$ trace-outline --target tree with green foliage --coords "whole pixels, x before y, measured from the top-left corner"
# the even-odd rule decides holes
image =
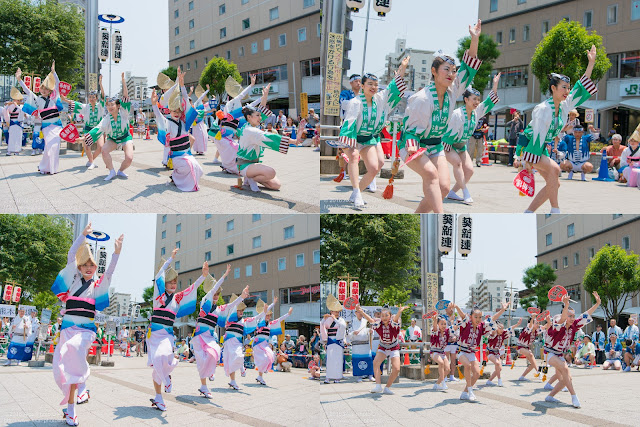
[[[495,61],[500,55],[496,42],[489,36],[485,34],[481,34],[479,39],[478,50],[478,58],[483,61],[474,78],[472,86],[481,93],[486,90],[491,79],[491,75]],[[464,52],[470,48],[471,38],[472,37],[468,36],[460,40],[458,49],[456,53],[459,60],[462,61]]]
[[[572,82],[578,81],[586,69],[588,64],[587,53],[594,44],[597,50],[597,55],[591,78],[595,82],[601,79],[612,65],[607,56],[606,51],[602,42],[602,37],[594,32],[590,34],[579,22],[562,20],[550,30],[537,47],[531,61],[532,71],[540,83],[540,91],[545,94],[549,89],[548,75],[552,73],[564,74],[570,78]]]
[[[225,92],[225,82],[230,75],[239,83],[242,83],[242,78],[235,63],[229,62],[223,58],[219,57],[213,57],[205,67],[202,73],[199,81],[202,87],[206,88],[207,83],[210,87],[210,93],[216,96],[219,100]]]
[[[172,66],[170,66],[160,71],[162,73],[166,75],[172,80],[175,82],[177,78],[177,68]]]
[[[419,215],[322,215],[321,220],[321,282],[337,283],[339,277],[348,274],[358,278],[360,285],[360,305],[369,305],[373,303],[385,303],[398,306],[406,303],[411,290],[419,289],[420,237]],[[412,314],[407,309],[407,318]]]
[[[26,0],[0,0],[0,73],[12,76],[18,67],[26,74],[40,74],[43,79],[50,71],[52,61],[56,60],[56,70],[60,79],[69,83],[74,87],[84,87],[84,56],[85,42],[84,19],[75,6],[51,1],[37,2]]]
[[[620,314],[630,302],[640,294],[640,272],[639,255],[632,252],[628,253],[619,246],[606,245],[599,250],[586,268],[583,280],[584,289],[590,293],[596,291],[601,296],[602,308],[607,319],[613,318],[617,320]]]
[[[70,223],[62,217],[42,215],[18,215],[6,214],[0,216],[0,283],[10,279],[20,284],[24,292],[34,296],[39,292],[49,291],[59,271],[64,268],[67,262],[67,254],[72,242],[73,235]]]
[[[49,290],[36,293],[33,297],[31,302],[37,309],[40,314],[43,309],[49,309],[52,311],[51,318],[51,323],[55,323],[57,318],[59,315],[61,307],[58,303],[59,301],[56,295]]]
[[[524,308],[528,308],[534,303],[541,311],[545,311],[549,302],[548,293],[557,277],[553,268],[547,264],[541,263],[528,268],[524,271],[524,275],[522,280],[527,289],[533,290],[535,295],[531,297],[521,299],[520,302]]]

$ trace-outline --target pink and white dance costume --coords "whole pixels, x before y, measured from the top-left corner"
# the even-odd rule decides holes
[[[514,336],[513,326],[503,330],[503,332],[499,334],[497,333],[493,336],[489,335],[487,346],[487,351],[488,355],[493,355],[500,358],[500,351],[505,341],[508,341],[509,337]]]
[[[173,332],[174,319],[189,315],[196,310],[197,289],[203,281],[202,277],[184,290],[170,294],[165,291],[165,273],[173,261],[170,257],[163,265],[156,276],[154,284],[153,309],[151,317],[150,330],[147,336],[148,360],[147,365],[153,367],[153,381],[158,384],[165,384],[165,392],[170,392],[172,388],[170,374],[179,362],[174,356],[173,350],[175,338]],[[158,395],[154,401],[158,402]],[[160,398],[160,403],[164,403]]]
[[[566,325],[566,321],[563,323],[558,323],[559,316],[555,316],[552,320],[552,324],[545,334],[545,340],[544,351],[549,354],[548,361],[555,357],[562,359],[565,351],[570,345],[573,338],[577,331],[592,321],[592,317],[586,312],[574,319],[574,321],[567,330]]]
[[[325,383],[332,381],[337,382],[343,379],[344,342],[347,326],[346,321],[340,317],[336,320],[329,316],[320,322],[322,339],[327,339],[326,356],[326,374]]]
[[[244,299],[240,296],[228,304],[228,314],[225,324],[225,330],[223,350],[223,358],[225,375],[229,377],[236,371],[240,370],[244,371],[244,362],[243,337],[252,333],[256,330],[259,318],[255,317],[243,318],[239,319],[237,314],[238,308]],[[229,385],[236,390],[240,389],[234,380],[231,380]]]
[[[432,330],[430,337],[430,353],[433,360],[434,355],[439,355],[444,358],[446,357],[446,347],[450,344],[451,340],[456,338],[455,332],[452,326],[448,326],[445,331],[441,331],[438,329],[435,331]]]
[[[62,127],[62,123],[60,119],[60,112],[64,110],[66,106],[62,102],[58,95],[60,81],[56,72],[51,73],[55,81],[55,85],[54,89],[48,97],[36,96],[24,83],[22,79],[19,79],[19,83],[26,94],[23,112],[30,115],[37,113],[40,117],[42,121],[41,130],[44,136],[45,146],[43,153],[43,157],[39,165],[39,170],[41,174],[53,174],[58,173],[60,144],[61,143],[60,134]]]
[[[400,328],[400,323],[395,322],[392,320],[386,325],[380,320],[378,320],[371,325],[371,329],[375,331],[380,337],[380,341],[378,346],[377,353],[382,353],[388,357],[400,357],[400,343],[399,336],[401,331]]]
[[[9,104],[3,111],[5,120],[9,125],[9,134],[7,156],[20,154],[22,148],[23,131],[22,122],[25,120],[26,116],[23,112],[22,107],[14,104]]]
[[[170,116],[164,117],[156,104],[153,107],[158,127],[158,137],[159,141],[170,148],[170,157],[173,162],[173,171],[171,175],[171,179],[179,189],[186,192],[199,191],[199,180],[203,174],[203,170],[195,158],[191,155],[191,148],[189,130],[195,119],[198,114],[196,110],[190,103],[185,87],[178,88],[179,84],[177,83],[163,95],[163,99],[169,99],[175,90],[181,90],[182,96],[182,103],[184,114],[182,118],[177,121]]]
[[[470,315],[466,315],[465,318],[458,321],[459,329],[458,347],[461,355],[465,356],[470,363],[476,361],[475,352],[480,344],[481,338],[484,335],[496,329],[495,322],[490,318],[480,322],[477,327],[473,327]]]
[[[266,314],[274,307],[274,302],[262,312],[257,317],[259,318],[257,331],[253,343],[253,355],[256,367],[258,369],[259,375],[256,381],[266,386],[261,374],[269,371],[273,364],[275,357],[274,352],[270,345],[270,337],[280,335],[283,333],[281,325],[282,320],[283,321],[290,316],[288,312],[282,316],[274,320],[267,322],[265,318]]]
[[[194,104],[197,114],[196,118],[191,130],[195,140],[191,149],[198,154],[203,154],[207,152],[208,130],[206,123],[204,122],[205,110],[202,100],[207,96],[209,91],[207,89],[196,101]]]
[[[68,403],[71,386],[77,383],[77,403],[84,403],[89,399],[89,392],[85,385],[90,373],[90,369],[86,359],[89,350],[96,337],[96,329],[94,321],[96,311],[104,310],[109,304],[109,290],[110,282],[120,254],[112,254],[109,265],[102,277],[97,280],[85,280],[78,268],[75,256],[85,243],[85,235],[80,235],[69,249],[66,267],[59,272],[52,287],[52,291],[65,305],[59,339],[54,352],[52,364],[54,380],[65,396],[59,405]],[[73,407],[70,403],[65,414],[69,423],[68,417],[75,418]]]

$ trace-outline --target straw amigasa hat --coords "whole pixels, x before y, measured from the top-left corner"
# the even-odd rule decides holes
[[[342,311],[343,307],[335,296],[331,294],[329,294],[327,298],[326,303],[327,308],[331,311]]]
[[[243,303],[245,302],[240,302],[236,308],[236,310],[243,310],[247,308],[246,304]],[[235,293],[233,293],[229,301],[230,301],[230,303],[235,301],[235,300],[239,298]]]
[[[76,253],[76,265],[79,266],[83,265],[89,261],[90,261],[97,266],[97,264],[90,249],[89,245],[85,243],[80,247]]]
[[[165,283],[177,279],[178,275],[178,273],[173,269],[174,268],[170,266],[165,270],[164,277]],[[156,275],[156,277],[159,272],[166,261],[162,256],[160,265],[157,270]]]
[[[197,98],[200,98],[205,92],[204,88],[203,88],[199,83],[195,89],[195,94]],[[208,101],[208,97],[204,97],[206,98],[203,98],[202,102],[206,102]]]
[[[235,98],[242,92],[243,88],[232,76],[228,76],[225,82],[225,90],[230,98]],[[250,96],[246,95],[242,101],[248,100]]]
[[[631,139],[635,141],[640,142],[640,123],[636,128],[632,135],[631,135],[629,139],[631,140]]]
[[[44,80],[42,81],[41,86],[46,88],[52,91],[55,89],[55,79],[54,75],[50,72]]]
[[[24,99],[24,97],[22,93],[16,87],[12,87],[10,93],[11,98],[16,101],[20,101]]]
[[[167,90],[172,87],[175,83],[174,81],[170,79],[167,75],[163,73],[159,73],[157,77],[157,85],[163,90]]]
[[[208,274],[205,278],[203,282],[203,289],[205,293],[206,293],[210,292],[213,288],[215,283],[215,280],[211,274]]]
[[[178,87],[176,90],[174,90],[170,97],[168,101],[168,106],[169,110],[173,111],[178,110],[184,111],[184,109],[182,103],[182,94]]]

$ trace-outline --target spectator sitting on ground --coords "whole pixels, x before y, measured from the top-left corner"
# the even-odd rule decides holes
[[[618,340],[619,342],[622,337],[623,333],[623,332],[621,328],[615,323],[617,323],[615,319],[610,319],[610,326],[607,332],[608,332],[609,337],[613,332]]]
[[[589,335],[585,335],[583,339],[583,344],[576,354],[575,361],[574,360],[575,365],[583,365],[587,368],[591,368],[591,364],[595,365],[595,347]]]
[[[640,168],[640,124],[629,138],[628,145],[624,150],[621,156],[620,169],[621,174],[620,178],[620,182],[626,182],[629,180],[631,172],[631,168]]]
[[[561,171],[569,172],[568,179],[572,179],[574,172],[581,172],[581,180],[586,182],[585,174],[593,171],[593,165],[589,162],[590,154],[590,143],[592,139],[590,135],[584,135],[584,129],[580,126],[575,126],[572,130],[572,134],[567,134],[563,139],[566,146],[566,159],[561,163]]]
[[[309,109],[309,114],[306,120],[312,128],[318,123],[320,119],[318,115],[316,114],[314,109]]]
[[[277,134],[278,132],[273,128],[273,124],[271,123],[267,123],[266,126],[266,132],[273,133],[273,134]]]
[[[186,346],[186,341],[182,340],[177,350],[177,353],[179,357],[179,360],[182,361],[187,360],[189,356],[189,349],[187,345]]]
[[[551,154],[551,159],[554,160],[557,164],[561,166],[561,174],[564,169],[562,169],[563,161],[568,161],[566,160],[567,154],[567,144],[565,139],[559,139],[558,137],[558,142],[557,147],[554,148],[554,144],[547,144],[547,148]]]
[[[313,356],[312,360],[309,362],[308,367],[308,371],[311,375],[311,379],[315,380],[315,379],[319,380],[320,378],[320,358],[319,354],[315,353]]]
[[[623,335],[623,339],[632,341],[633,342],[638,342],[640,339],[640,333],[639,329],[637,325],[635,325],[635,319],[633,318],[629,318],[628,322],[628,326],[626,327],[624,332]]]
[[[611,366],[616,370],[620,370],[621,368],[622,347],[621,343],[617,339],[616,333],[611,333],[609,343],[605,347],[605,354],[606,360],[603,366],[603,370],[608,370]]]
[[[617,170],[620,169],[621,156],[626,146],[621,144],[622,140],[622,136],[616,133],[612,136],[611,141],[611,145],[606,148],[606,152],[608,164],[609,168],[613,167]]]
[[[560,136],[563,137],[566,135],[573,135],[575,127],[580,127],[580,121],[578,118],[579,114],[577,110],[575,108],[569,112],[567,122],[563,128],[562,128]]]
[[[638,367],[638,370],[640,370],[640,343],[627,340],[626,343],[626,347],[624,357],[624,361],[626,365],[623,372],[629,372],[632,367]]]
[[[280,345],[280,349],[276,358],[278,370],[282,372],[291,372],[292,363],[290,361],[291,350],[288,349],[284,342]]]

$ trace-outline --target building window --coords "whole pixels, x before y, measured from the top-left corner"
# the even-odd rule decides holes
[[[211,261],[211,251],[207,251],[206,253],[205,251],[205,261]]]
[[[564,257],[563,258],[563,268],[567,268],[568,266],[568,257],[566,256]]]
[[[530,40],[530,25],[524,25],[523,28],[523,42],[526,42]]]
[[[257,237],[253,237],[252,242],[252,247],[253,249],[260,248],[261,246],[261,236],[255,236]]]
[[[197,69],[198,67],[198,62],[196,59],[194,62],[194,68]]]
[[[238,50],[238,56],[240,57],[244,57],[244,46],[240,46]]]
[[[167,215],[166,214],[162,216],[162,223],[166,223],[167,219]]]
[[[516,30],[515,28],[511,28],[509,32],[509,43],[515,43],[516,41]]]
[[[496,12],[498,9],[498,0],[490,0],[490,12]]]
[[[205,57],[204,62],[206,67],[206,65],[207,65],[209,61],[208,57]]]
[[[302,77],[320,76],[320,58],[315,58],[313,59],[305,60],[301,61],[301,73]]]
[[[318,23],[317,26],[317,37],[320,38],[321,38],[321,23]]]
[[[618,4],[614,5],[608,6],[607,11],[607,23],[608,25],[612,25],[617,24],[618,21],[617,16],[618,8]]]
[[[176,226],[176,232],[180,232],[181,230],[181,223],[178,223]]]
[[[248,3],[250,1],[248,0],[241,0],[241,4],[243,5]]]
[[[279,11],[278,7],[273,7],[275,8],[271,8],[269,11],[270,20],[274,20],[279,18]]]
[[[211,219],[212,215],[213,214],[205,214],[205,220],[207,220]]]
[[[574,223],[572,223],[567,226],[567,237],[573,237],[575,234],[575,228]]]
[[[557,260],[553,260],[552,263],[552,268],[555,270],[559,269],[558,268],[558,262]]]
[[[279,47],[283,47],[286,46],[286,34],[280,34],[278,38],[279,42]]]
[[[191,69],[191,65],[190,62],[187,62],[186,69],[188,71],[192,70]]]
[[[421,70],[423,73],[427,71],[428,70],[424,67],[422,67]]]
[[[550,233],[546,235],[546,246],[550,246],[552,243],[552,233]]]
[[[162,247],[160,252],[161,256],[164,256],[166,253],[166,248],[164,247]]]
[[[306,27],[298,29],[298,42],[303,42],[307,40],[306,31]]]
[[[182,248],[181,247],[181,241],[177,241],[175,244],[175,247],[178,249]]]
[[[283,257],[278,259],[278,270],[281,271],[285,270],[286,268],[286,257]]]
[[[525,4],[527,0],[517,0],[517,4]]]
[[[245,30],[250,29],[250,18],[249,18],[242,20],[242,30]]]
[[[205,239],[207,239],[211,238],[212,234],[212,230],[211,229],[207,229],[206,231],[205,229]]]
[[[263,44],[263,50],[266,51],[270,50],[270,38],[266,38],[268,39],[264,39]]]
[[[589,260],[592,260],[594,258],[595,254],[595,249],[596,248],[592,247],[588,249],[588,252]]]
[[[193,29],[195,25],[195,24],[193,19],[192,18],[189,22],[189,29]]]
[[[303,8],[307,8],[312,6],[315,5],[315,0],[304,0],[303,3]]]
[[[177,55],[180,53],[180,49],[179,46],[175,46],[175,50],[174,48],[175,55]]]
[[[305,262],[304,261],[304,253],[302,253],[296,255],[296,267],[303,267]]]
[[[622,217],[622,214],[613,214],[613,218],[614,220],[619,218]]]
[[[219,6],[219,15],[224,15],[226,12],[226,6],[227,5],[223,4]]]
[[[234,253],[234,246],[232,243],[231,245],[227,245],[226,252],[227,250],[227,255],[233,255]]]
[[[179,35],[179,27],[175,27],[174,31],[174,35],[177,35],[175,36]]]
[[[231,231],[234,230],[234,220],[228,220],[226,226],[227,231]]]
[[[284,240],[290,239],[294,238],[294,226],[284,227]]]
[[[569,22],[571,19],[569,15],[565,15],[567,16],[563,16],[560,20],[561,21],[565,21]]]
[[[226,59],[229,60],[231,59],[231,51],[229,50],[227,50],[225,54]]]
[[[621,245],[623,249],[628,250],[630,249],[630,236],[624,236],[622,239],[622,245]]]
[[[252,265],[247,265],[245,268],[245,276],[247,277],[251,277],[252,275]]]
[[[195,49],[195,40],[191,40],[190,43],[190,49]]]
[[[634,0],[632,1],[631,10],[631,19],[632,21],[639,20],[640,18],[640,0]]]
[[[179,16],[179,11],[178,9],[174,11],[174,18],[178,18]]]
[[[267,262],[265,261],[260,263],[260,274],[266,274],[267,272]]]
[[[240,269],[239,267],[234,269],[234,278],[236,279],[240,278]]]
[[[320,250],[314,250],[313,253],[313,264],[319,264],[320,262]]]
[[[542,32],[541,30],[542,37],[546,36],[550,28],[550,22],[547,20],[542,22]]]
[[[166,230],[164,230],[163,232],[162,230],[161,238],[164,239],[166,238]]]
[[[502,45],[503,41],[503,35],[502,31],[500,31],[496,33],[496,42],[498,45]]]
[[[194,8],[194,2],[192,1],[190,1],[188,5],[189,12],[190,10],[191,12]]]
[[[226,37],[226,27],[224,27],[219,30],[220,34],[220,37],[221,39]]]
[[[590,28],[592,27],[593,15],[593,11],[591,10],[589,10],[584,12],[583,22],[583,26],[586,28]]]
[[[261,220],[261,214],[252,214],[252,222],[256,222]]]
[[[575,253],[574,254],[574,266],[578,266],[580,264],[580,260],[579,253],[577,252]]]
[[[251,53],[253,54],[257,54],[258,50],[258,46],[257,42],[255,42],[251,44]]]
[[[180,261],[175,261],[175,270],[180,270]]]

